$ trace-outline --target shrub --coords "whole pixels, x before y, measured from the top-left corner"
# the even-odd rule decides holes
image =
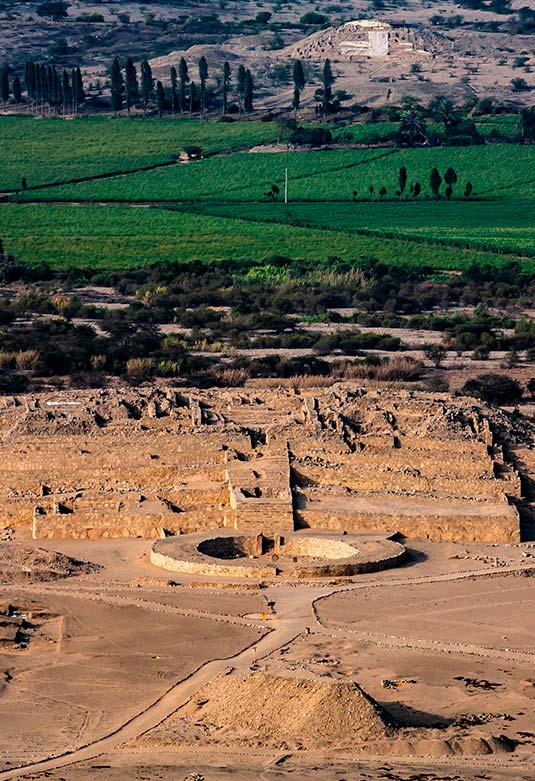
[[[496,373],[487,373],[479,376],[467,381],[461,390],[461,394],[465,395],[469,395],[495,405],[507,405],[516,404],[522,397],[522,389],[519,383],[508,376]]]

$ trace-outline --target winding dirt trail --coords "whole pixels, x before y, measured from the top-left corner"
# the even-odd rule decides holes
[[[92,594],[74,589],[58,589],[53,586],[27,586],[18,590],[42,594],[63,593],[75,598],[99,600],[113,604],[131,604],[144,609],[198,615],[204,618],[256,626],[268,630],[262,638],[231,657],[212,660],[172,687],[159,698],[116,730],[86,745],[65,753],[26,765],[0,772],[0,781],[25,777],[30,773],[45,773],[76,763],[93,759],[114,749],[155,727],[188,701],[198,690],[223,673],[230,663],[235,670],[246,673],[255,661],[266,657],[288,644],[305,632],[335,636],[358,637],[380,646],[426,649],[439,652],[482,656],[501,661],[506,653],[508,660],[533,661],[534,654],[457,643],[431,642],[358,631],[324,625],[319,621],[315,607],[317,602],[334,594],[362,589],[453,581],[535,569],[533,565],[524,567],[512,566],[497,570],[493,568],[468,570],[463,572],[421,577],[407,577],[391,579],[375,579],[354,583],[328,586],[299,584],[271,586],[263,593],[275,603],[275,612],[268,625],[249,619],[170,607],[154,601],[108,595],[100,589]],[[265,766],[268,772],[271,761]]]

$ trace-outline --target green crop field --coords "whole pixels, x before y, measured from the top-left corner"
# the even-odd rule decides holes
[[[116,268],[143,265],[148,262],[183,261],[198,259],[207,262],[236,258],[268,259],[274,255],[325,261],[334,256],[356,262],[370,259],[413,265],[416,252],[419,264],[453,269],[476,263],[500,264],[504,259],[497,254],[473,251],[460,256],[457,250],[450,247],[415,246],[411,241],[354,235],[344,231],[333,231],[180,212],[165,209],[118,205],[103,206],[87,205],[80,206],[48,204],[16,205],[0,206],[0,234],[8,251],[31,263],[45,261],[55,268]]]
[[[319,152],[256,153],[225,155],[140,173],[31,191],[26,194],[25,200],[92,201],[113,200],[136,201],[184,201],[201,200],[222,201],[265,200],[267,191],[274,183],[282,189],[286,167],[293,187],[297,182],[305,184],[308,178],[320,178],[330,174],[336,178],[344,171],[353,171],[360,166],[367,167],[376,159],[398,155],[395,151],[383,149],[367,150],[362,149]]]
[[[166,119],[151,121],[91,117],[72,120],[25,117],[0,117],[0,147],[2,151],[2,165],[0,169],[0,191],[12,190],[20,186],[21,178],[26,177],[29,187],[115,172],[131,171],[138,168],[165,163],[175,159],[186,145],[199,145],[206,154],[237,147],[248,147],[277,140],[280,131],[274,123],[249,122],[223,123],[209,123],[196,120],[182,120]]]
[[[290,201],[353,201],[356,191],[358,199],[377,198],[381,187],[386,187],[388,200],[396,197],[400,167],[405,165],[408,175],[408,187],[418,181],[422,187],[421,201],[432,196],[429,181],[432,168],[437,167],[443,177],[448,167],[452,167],[458,172],[458,181],[454,188],[454,197],[462,198],[467,181],[471,181],[474,188],[473,197],[487,199],[535,199],[535,146],[492,145],[463,148],[428,148],[399,150],[371,149],[264,154],[260,153],[228,155],[130,175],[27,192],[25,198],[31,200],[74,200],[179,201],[204,200],[241,202],[266,200],[266,190],[273,184],[282,185],[288,167]]]
[[[481,146],[401,149],[383,147],[302,152],[248,153],[248,146],[276,141],[281,131],[274,122],[205,123],[195,120],[140,120],[92,118],[71,121],[4,116],[0,123],[4,167],[0,172],[1,189],[8,193],[25,175],[31,188],[0,205],[0,236],[7,250],[26,262],[46,261],[54,267],[118,268],[158,261],[198,259],[209,262],[241,257],[262,261],[274,255],[322,261],[335,256],[357,262],[371,258],[385,262],[459,270],[475,263],[505,264],[516,260],[531,268],[535,266],[535,146],[490,144]],[[435,165],[443,175],[451,165],[459,175],[451,202],[431,198],[429,176]],[[216,155],[186,164],[172,164],[181,150],[190,143]],[[400,166],[407,168],[408,180],[404,198],[397,197]],[[286,168],[289,180],[289,205],[281,203]],[[422,193],[416,200],[410,196],[410,185],[420,181]],[[275,183],[279,188],[278,201],[270,202],[266,194]],[[468,179],[474,186],[472,200],[462,197]],[[81,182],[53,184],[78,178],[88,178]],[[388,191],[382,200],[378,196],[382,186]],[[166,166],[148,171],[139,169],[158,165]],[[509,117],[501,124],[514,127]]]
[[[506,209],[501,201],[484,202],[480,201],[397,201],[393,202],[371,202],[337,203],[328,211],[322,203],[293,203],[286,206],[281,203],[206,204],[198,206],[197,210],[204,213],[256,221],[275,222],[341,231],[360,232],[372,232],[380,236],[393,235],[397,237],[469,247],[486,251],[496,251],[535,257],[535,223],[533,201],[518,201],[513,205],[509,203]]]

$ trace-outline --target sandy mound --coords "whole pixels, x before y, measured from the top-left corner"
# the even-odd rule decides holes
[[[29,549],[15,543],[0,543],[0,583],[8,583],[41,582],[90,573],[99,569],[98,565],[79,561],[57,552],[49,551],[41,548]]]
[[[351,746],[356,743],[383,739],[394,734],[392,721],[383,709],[369,697],[353,682],[333,682],[327,679],[318,680],[272,676],[262,672],[256,672],[245,677],[225,676],[201,691],[198,697],[183,710],[209,731],[217,732],[217,738],[287,748],[320,748],[338,746]]]

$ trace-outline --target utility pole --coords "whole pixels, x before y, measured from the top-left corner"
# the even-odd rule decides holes
[[[284,201],[286,205],[288,202],[288,168],[286,168],[285,171],[285,194]]]

